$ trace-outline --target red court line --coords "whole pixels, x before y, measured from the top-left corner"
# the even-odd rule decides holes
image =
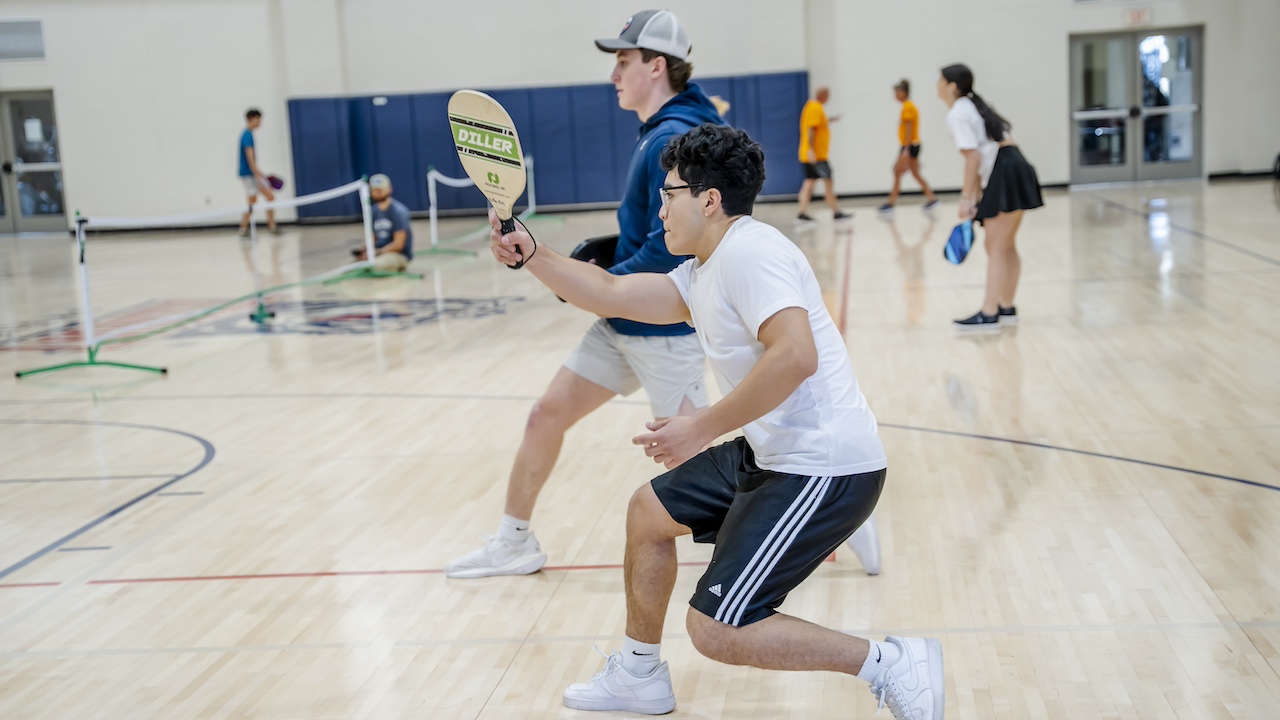
[[[0,584],[0,589],[9,588],[19,588],[42,587],[49,587],[61,585],[61,580],[56,582],[30,583]]]
[[[846,247],[845,260],[843,272],[843,277],[840,287],[841,291],[840,310],[837,327],[839,332],[842,336],[846,335],[848,311],[848,300],[851,289],[849,286],[851,274],[852,254],[852,237],[849,241],[845,243]]]
[[[92,585],[141,584],[159,583],[224,581],[273,579],[297,579],[339,577],[420,575],[443,574],[443,569],[408,569],[401,570],[335,571],[225,575],[105,579],[91,580],[85,584]],[[542,571],[570,571],[621,570],[624,566],[620,564],[602,565],[552,566],[543,567]],[[0,589],[9,588],[59,586],[62,582],[48,582],[46,583],[14,584],[0,584]],[[681,567],[698,567],[705,566],[709,563],[699,561],[677,563]],[[833,553],[823,562],[834,562],[836,557]]]

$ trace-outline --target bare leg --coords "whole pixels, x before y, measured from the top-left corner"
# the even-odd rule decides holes
[[[988,315],[996,314],[1000,305],[1005,302],[1012,304],[1020,269],[1020,260],[1017,254],[1014,235],[1021,220],[1023,210],[1010,213],[1003,213],[985,220],[986,237],[985,244],[988,255],[988,264],[986,285],[982,312]]]
[[[814,179],[804,179],[799,195],[799,205],[798,214],[802,215],[806,214],[809,204],[810,204],[815,183]]]
[[[901,152],[898,158],[895,162],[893,167],[894,179],[890,195],[888,201],[889,205],[894,206],[898,200],[901,188],[901,179],[907,168],[908,167]]]
[[[692,533],[690,529],[675,522],[657,497],[651,484],[646,483],[633,494],[628,510],[626,534],[627,541],[624,568],[627,608],[626,635],[642,643],[656,644],[661,642],[664,620],[677,575],[675,537]]]
[[[839,208],[837,202],[837,198],[834,189],[832,178],[825,178],[823,179],[825,190],[825,201],[828,207],[834,212],[839,212]]]
[[[694,646],[706,657],[731,665],[744,665],[773,670],[812,671],[823,670],[856,675],[865,663],[870,645],[867,640],[845,634],[784,614],[777,614],[748,626],[736,627],[721,623],[690,607],[687,614],[687,628]]]
[[[892,187],[888,201],[888,205],[895,206],[900,194],[901,185],[901,181],[903,173],[895,167],[894,172],[894,178]]]
[[[535,403],[527,421],[523,438],[509,477],[505,511],[507,515],[524,520],[530,520],[538,496],[558,458],[565,432],[578,421],[598,408],[614,396],[614,392],[581,377],[567,368],[561,367],[542,397]]]
[[[918,159],[911,158],[908,164],[908,168],[914,178],[920,185],[926,198],[927,202],[933,202],[936,197],[929,185],[920,172]]]
[[[269,230],[273,232],[276,230],[276,224],[274,210],[269,208],[266,212],[267,224]],[[264,186],[262,192],[264,197],[268,203],[273,202],[275,198],[273,193]]]
[[[252,196],[247,198],[249,210],[242,214],[240,226],[240,234],[245,235],[248,231],[251,215],[253,207],[256,203],[256,196]]]

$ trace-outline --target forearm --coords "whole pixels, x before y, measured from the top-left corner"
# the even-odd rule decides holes
[[[964,175],[962,190],[962,198],[976,202],[981,197],[981,186],[979,170],[980,158],[977,151],[965,152]]]
[[[816,366],[790,345],[779,345],[768,349],[740,384],[719,401],[704,411],[699,418],[707,434],[708,441],[742,427],[758,419],[779,406],[809,377],[816,371]]]
[[[631,319],[617,298],[616,285],[617,277],[594,264],[581,262],[561,255],[540,244],[534,254],[526,263],[524,267],[553,292],[570,304],[602,317],[614,317]]]

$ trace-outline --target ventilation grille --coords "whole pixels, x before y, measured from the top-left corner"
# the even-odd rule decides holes
[[[18,20],[16,21],[0,21],[0,61],[41,60],[45,58],[45,51],[43,39],[42,24],[40,20]]]

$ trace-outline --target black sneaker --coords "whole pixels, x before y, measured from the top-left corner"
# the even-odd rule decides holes
[[[846,213],[842,211],[836,211],[833,216],[833,220],[839,220],[848,219],[853,217],[853,213]]]
[[[1018,324],[1018,318],[1016,308],[1012,306],[1010,307],[998,307],[998,320],[1001,325],[1014,325]]]
[[[798,222],[814,222],[813,218],[804,213],[799,213],[796,218]]]
[[[973,330],[996,331],[1000,330],[1000,321],[998,315],[987,315],[980,310],[968,318],[953,321],[958,330]]]

